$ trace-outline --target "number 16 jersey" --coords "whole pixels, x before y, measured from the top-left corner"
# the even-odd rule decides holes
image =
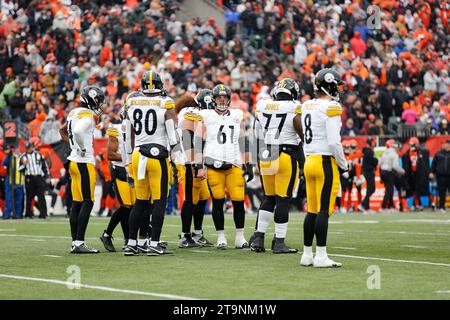
[[[322,99],[312,99],[303,103],[301,112],[302,116],[302,125],[304,136],[304,143],[303,147],[305,155],[333,155],[332,151],[328,145],[328,141],[326,125],[329,117],[340,116],[342,113],[342,106],[337,101]]]
[[[135,140],[135,147],[137,147],[148,144],[157,144],[167,148],[169,143],[165,126],[165,114],[168,109],[172,109],[175,105],[173,99],[168,97],[156,96],[139,96],[126,99],[126,104],[128,117],[134,129]]]

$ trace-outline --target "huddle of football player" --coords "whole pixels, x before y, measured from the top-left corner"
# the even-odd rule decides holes
[[[175,176],[182,187],[184,196],[181,214],[182,229],[179,237],[178,248],[215,246],[203,236],[202,226],[206,202],[212,198],[212,217],[217,234],[216,249],[227,249],[228,243],[225,234],[224,203],[227,191],[232,202],[235,231],[234,247],[238,249],[249,248],[255,252],[265,252],[265,237],[270,221],[274,220],[275,231],[271,248],[274,254],[296,253],[297,249],[285,245],[289,216],[289,205],[302,172],[305,178],[308,210],[304,222],[304,246],[300,264],[304,266],[325,267],[341,267],[340,263],[330,260],[326,250],[328,220],[333,211],[340,184],[340,175],[348,171],[349,167],[341,142],[340,134],[342,107],[338,102],[343,82],[336,70],[326,68],[317,72],[314,83],[317,98],[300,103],[299,85],[289,77],[276,82],[271,92],[271,99],[262,99],[257,102],[253,134],[257,142],[256,159],[252,159],[245,130],[243,110],[230,108],[232,90],[223,84],[216,85],[212,90],[203,89],[194,97],[187,94],[175,101],[166,95],[161,77],[154,71],[145,72],[141,81],[141,90],[128,95],[120,112],[121,123],[109,126],[107,154],[111,167],[113,185],[121,206],[113,214],[100,239],[108,251],[115,251],[112,234],[117,225],[121,224],[125,241],[123,251],[125,256],[144,254],[152,256],[173,254],[167,247],[167,243],[160,240],[169,188]],[[72,238],[72,253],[99,253],[84,243],[84,237],[94,199],[95,176],[93,146],[93,134],[96,119],[106,108],[104,93],[94,85],[82,89],[80,107],[70,112],[66,123],[60,131],[63,138],[70,145],[71,153],[66,164],[72,179],[73,204],[70,219]],[[259,209],[254,233],[248,242],[244,237],[245,215],[245,184],[254,178],[253,161],[257,164],[261,175],[264,197]],[[312,251],[312,244],[316,237],[316,255]],[[192,221],[195,227],[191,233]],[[304,168],[301,159],[305,158]]]

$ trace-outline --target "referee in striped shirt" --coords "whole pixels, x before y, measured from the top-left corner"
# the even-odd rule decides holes
[[[40,213],[39,218],[45,219],[47,216],[47,207],[45,197],[45,192],[47,188],[47,184],[50,182],[49,171],[44,158],[35,148],[36,144],[40,141],[28,141],[25,145],[25,152],[21,157],[21,162],[24,167],[26,199],[26,217],[31,218],[33,217],[33,212],[31,206],[33,200],[37,195],[38,201],[38,208]]]

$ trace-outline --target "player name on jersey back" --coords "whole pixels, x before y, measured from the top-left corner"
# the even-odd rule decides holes
[[[280,145],[284,144],[293,145],[298,145],[300,140],[294,127],[293,120],[296,115],[301,113],[301,106],[299,101],[277,101],[269,99],[262,99],[257,102],[256,111],[256,116],[263,130],[264,142],[265,144],[274,145]]]
[[[168,109],[172,109],[175,105],[173,100],[170,97],[154,96],[149,97],[145,96],[140,96],[127,99],[126,106],[129,119],[134,129],[135,143],[135,148],[149,143],[161,145],[163,148],[167,148],[168,144],[168,140],[165,125],[165,114]]]
[[[95,121],[96,114],[90,109],[80,107],[72,110],[67,117],[67,128],[69,136],[69,143],[71,151],[68,160],[79,163],[90,163],[95,165],[94,151],[93,146],[93,136],[96,124],[96,119]],[[75,128],[81,125],[83,125],[84,130],[80,133],[81,137],[76,138],[74,134]],[[82,139],[83,147],[86,151],[82,152],[82,148],[79,144],[80,138]]]
[[[302,125],[304,136],[304,143],[303,148],[306,155],[332,155],[332,152],[328,144],[326,124],[329,117],[340,116],[342,113],[342,106],[337,101],[321,99],[312,99],[303,103],[301,112],[302,116]]]

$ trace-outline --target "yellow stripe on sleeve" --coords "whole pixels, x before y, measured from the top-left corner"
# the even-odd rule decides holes
[[[91,113],[86,111],[87,112],[81,112],[76,116],[80,119],[85,117],[89,117],[93,119],[94,117],[95,116]]]
[[[117,128],[113,127],[109,127],[106,133],[109,136],[115,136],[115,137],[119,136],[119,132],[118,132]]]
[[[299,106],[296,106],[295,110],[295,114],[301,114],[302,112],[301,105],[297,105]]]
[[[171,109],[175,107],[175,103],[173,99],[168,99],[165,104],[165,108],[167,109]]]

